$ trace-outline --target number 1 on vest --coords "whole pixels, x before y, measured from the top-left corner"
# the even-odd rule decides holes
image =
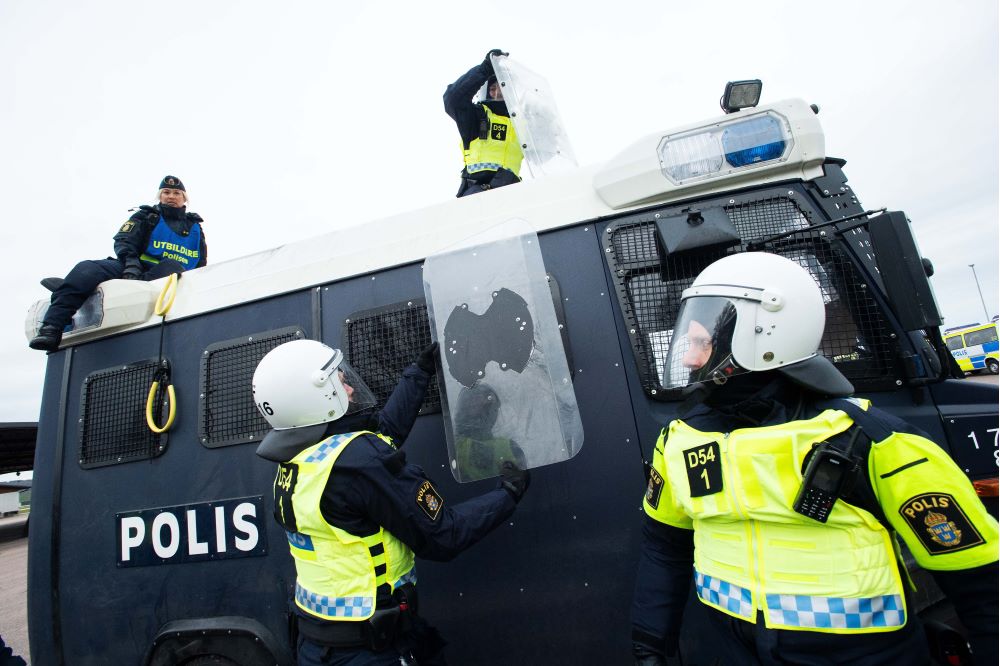
[[[689,449],[682,452],[688,477],[690,496],[697,497],[711,495],[722,491],[723,487],[721,457],[719,445],[716,441]]]

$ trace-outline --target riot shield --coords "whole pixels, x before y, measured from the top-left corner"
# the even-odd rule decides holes
[[[536,234],[522,221],[515,219],[426,259],[423,269],[424,288],[433,339],[439,343],[443,371],[439,375],[450,466],[456,481],[467,482],[498,476],[500,464],[509,459],[522,468],[533,468],[569,459],[581,449],[584,434]]]
[[[491,60],[498,80],[502,87],[504,100],[522,147],[525,160],[533,177],[558,173],[577,168],[577,162],[548,83],[543,77],[505,56],[493,56]]]

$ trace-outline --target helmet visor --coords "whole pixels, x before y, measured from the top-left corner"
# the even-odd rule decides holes
[[[334,386],[341,385],[347,395],[349,404],[346,415],[370,409],[376,406],[376,400],[374,394],[361,377],[350,365],[345,359],[337,366],[335,374],[329,378],[333,381]]]
[[[663,381],[664,388],[679,388],[706,381],[724,382],[730,377],[747,371],[735,364],[732,357],[732,342],[737,320],[737,308],[729,298],[716,296],[694,296],[683,301],[672,336]]]

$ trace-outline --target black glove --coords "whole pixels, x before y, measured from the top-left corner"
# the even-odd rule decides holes
[[[438,342],[433,342],[421,351],[415,362],[420,369],[432,376],[436,373],[436,357],[439,346]]]
[[[123,272],[122,279],[131,280],[141,279],[144,272],[140,263],[136,262],[127,264]]]
[[[511,494],[515,501],[519,502],[527,490],[530,484],[530,473],[528,470],[519,468],[516,464],[510,461],[505,461],[501,464],[500,471],[500,486]]]
[[[492,63],[491,56],[507,56],[510,54],[500,49],[491,49],[486,55],[483,62],[483,65],[488,68],[492,69]]]

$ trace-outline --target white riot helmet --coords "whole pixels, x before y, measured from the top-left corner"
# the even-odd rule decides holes
[[[715,262],[700,273],[689,288],[684,290],[665,369],[664,387],[676,388],[707,381],[723,384],[730,377],[744,373],[778,370],[800,385],[828,395],[850,395],[854,388],[828,360],[817,352],[824,331],[825,310],[822,292],[811,274],[799,264],[778,255],[760,252],[733,254]]]
[[[374,395],[360,377],[346,362],[341,351],[314,340],[295,340],[278,346],[265,355],[256,368],[253,378],[253,392],[255,404],[262,415],[275,430],[298,428],[330,422],[349,414],[375,406]]]

